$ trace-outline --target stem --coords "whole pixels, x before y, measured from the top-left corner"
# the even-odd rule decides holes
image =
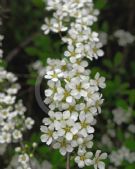
[[[30,44],[33,40],[39,33],[34,33],[26,39],[18,46],[9,53],[6,58],[6,61],[9,62],[13,59],[15,58],[13,57],[15,57],[19,54],[21,50],[25,48],[28,44]]]
[[[66,165],[66,169],[70,169],[70,153],[67,153],[67,160]]]

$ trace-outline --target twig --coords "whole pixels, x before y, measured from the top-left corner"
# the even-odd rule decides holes
[[[8,62],[10,62],[14,57],[18,55],[18,53],[30,43],[32,42],[32,41],[35,37],[36,35],[37,37],[38,33],[35,33],[33,34],[29,37],[17,47],[14,49],[7,55],[6,60]]]
[[[66,165],[66,169],[70,169],[70,153],[67,153],[67,160]]]

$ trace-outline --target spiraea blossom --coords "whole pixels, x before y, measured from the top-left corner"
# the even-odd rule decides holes
[[[117,151],[113,151],[109,156],[110,160],[111,163],[115,165],[113,166],[119,167],[117,166],[121,166],[123,161],[126,161],[132,164],[133,163],[135,162],[135,152],[131,152],[128,148],[123,146],[124,147],[120,147]]]
[[[116,30],[114,33],[114,37],[118,39],[118,44],[123,47],[133,43],[135,40],[135,36],[130,33],[130,32],[120,29],[121,30]]]
[[[46,160],[44,161],[40,164],[38,160],[34,158],[31,159],[30,164],[28,163],[29,159],[30,158],[26,155],[28,154],[24,154],[19,156],[17,155],[13,156],[13,157],[10,163],[6,169],[30,169],[30,165],[32,169],[52,169],[52,165],[47,161]],[[19,157],[19,162],[17,162],[17,161]]]
[[[41,137],[41,141],[47,143],[45,144],[50,145],[55,149],[59,149],[60,153],[63,155],[74,152],[75,156],[75,161],[78,165],[81,168],[92,165],[96,168],[104,169],[105,165],[99,160],[105,159],[107,153],[101,154],[97,152],[94,158],[92,150],[93,143],[92,139],[95,131],[94,126],[96,123],[96,117],[101,111],[101,106],[103,102],[102,94],[100,92],[101,89],[105,88],[105,78],[100,76],[98,72],[93,78],[91,74],[91,70],[87,69],[88,64],[88,60],[98,59],[99,57],[103,56],[102,45],[99,40],[98,33],[92,31],[91,26],[97,20],[97,16],[99,11],[94,9],[94,5],[92,0],[78,0],[80,1],[72,0],[47,0],[47,10],[49,11],[54,10],[52,19],[45,18],[45,23],[42,27],[42,29],[46,35],[51,31],[55,33],[59,33],[62,39],[63,43],[67,44],[67,48],[64,53],[63,60],[53,59],[48,59],[48,65],[46,69],[45,79],[47,79],[48,89],[45,90],[45,96],[46,94],[45,102],[49,107],[48,118],[43,118],[43,125],[41,126],[41,130],[43,133]],[[66,32],[66,36],[62,37],[62,32]]]
[[[127,113],[124,109],[120,108],[116,108],[118,109],[114,109],[112,112],[113,116],[113,120],[117,125],[121,125],[123,123],[128,123],[130,121],[131,117],[132,109],[130,108],[128,108]]]
[[[17,97],[18,90],[20,89],[20,86],[17,82],[16,84],[17,78],[13,73],[11,73],[6,71],[4,67],[0,66],[0,144],[7,144],[13,142],[17,142],[21,140],[22,140],[23,132],[27,129],[31,129],[32,125],[34,124],[34,120],[31,118],[30,117],[26,118],[24,112],[25,114],[26,109],[23,104],[21,100],[17,101],[16,97]],[[4,36],[0,35],[0,46],[1,44],[0,54],[1,62],[2,60],[2,53],[3,55],[2,46],[2,41],[3,37]]]

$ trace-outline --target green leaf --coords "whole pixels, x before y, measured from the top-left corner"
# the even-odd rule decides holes
[[[102,31],[107,32],[109,31],[109,26],[107,22],[105,22],[107,21],[103,22],[102,27]]]
[[[131,138],[127,139],[125,141],[125,146],[130,149],[130,150],[135,151],[135,139]]]
[[[135,164],[134,163],[132,164],[128,164],[128,166],[124,169],[135,169]]]
[[[95,7],[101,10],[101,9],[105,8],[106,4],[106,0],[97,0],[95,3]]]
[[[134,89],[130,91],[129,96],[129,102],[132,107],[135,103],[135,89]]]
[[[35,6],[40,8],[44,5],[43,0],[32,0],[32,1]]]
[[[54,163],[57,167],[58,169],[58,166],[63,166],[64,168],[65,164],[65,158],[62,156],[61,155],[58,150],[55,150],[53,154],[52,159],[51,158],[53,165]]]
[[[128,105],[126,101],[122,99],[118,99],[116,102],[116,106],[119,107],[124,108],[122,109],[127,109],[128,107]]]
[[[26,53],[31,56],[37,56],[38,54],[38,50],[34,47],[29,47],[25,49]]]
[[[114,64],[116,67],[120,65],[122,62],[123,56],[121,52],[117,52],[114,59]]]
[[[116,133],[118,140],[123,142],[124,136],[124,134],[122,130],[118,128]]]
[[[103,60],[104,67],[105,66],[110,69],[114,68],[113,67],[113,66],[112,62],[108,59],[107,59]]]

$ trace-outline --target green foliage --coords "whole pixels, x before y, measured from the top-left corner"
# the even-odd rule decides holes
[[[105,0],[96,0],[95,3],[95,7],[100,10],[105,8],[105,7],[107,3],[107,1]]]

